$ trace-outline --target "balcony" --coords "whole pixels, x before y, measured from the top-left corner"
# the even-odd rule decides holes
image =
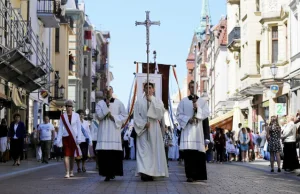
[[[232,51],[236,51],[240,50],[240,40],[241,36],[240,31],[240,27],[234,27],[232,31],[229,33],[228,38],[228,43],[227,47]]]
[[[43,23],[45,28],[59,28],[60,20],[59,18],[61,14],[60,1],[56,0],[38,0],[37,3],[37,16]]]
[[[227,0],[228,3],[233,4],[240,4],[240,0]]]
[[[72,31],[74,28],[74,21],[72,17],[68,16],[60,16],[59,19],[60,19],[60,23],[63,24],[69,24],[69,25]]]

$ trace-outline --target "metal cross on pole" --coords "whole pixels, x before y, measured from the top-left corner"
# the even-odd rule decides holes
[[[147,88],[148,94],[146,95],[149,95],[149,55],[150,35],[150,26],[152,25],[156,25],[160,26],[160,21],[151,21],[149,16],[150,12],[151,11],[146,11],[146,20],[143,22],[137,22],[136,20],[135,24],[136,26],[140,25],[144,25],[146,28],[146,43],[147,47],[146,51],[147,55]],[[147,111],[149,108],[149,101],[147,104]],[[149,135],[148,133],[148,137],[149,139]],[[148,118],[147,121],[148,123]]]
[[[147,57],[147,87],[149,87],[149,56],[150,50],[149,52],[150,38],[150,32],[149,32],[151,24],[152,25],[156,25],[160,26],[160,21],[151,21],[149,16],[150,12],[151,11],[146,11],[146,20],[143,22],[137,22],[136,20],[135,24],[136,26],[140,25],[144,25],[146,28],[146,39],[147,51],[146,49]]]

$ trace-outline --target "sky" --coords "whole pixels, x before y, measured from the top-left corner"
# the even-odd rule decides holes
[[[150,20],[162,22],[160,26],[150,26],[150,62],[153,61],[153,50],[157,51],[157,62],[165,64],[176,64],[176,69],[179,82],[181,89],[183,86],[183,81],[187,74],[186,65],[186,61],[194,32],[195,28],[199,26],[201,10],[202,0],[109,0],[84,0],[86,13],[97,30],[106,31],[110,31],[111,39],[109,54],[110,64],[114,79],[111,83],[118,98],[127,106],[130,91],[134,76],[135,68],[134,61],[141,61],[146,62],[146,30],[144,26],[135,26],[135,21],[144,21],[146,16],[145,11],[150,11]],[[209,0],[210,12],[213,26],[226,14],[226,4],[227,0]],[[176,83],[173,75],[170,71],[170,86],[169,88],[171,96],[178,91]]]

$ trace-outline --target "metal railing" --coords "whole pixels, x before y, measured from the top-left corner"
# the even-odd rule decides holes
[[[1,52],[0,54],[4,54],[9,51],[13,49],[18,49],[21,53],[35,64],[41,67],[49,74],[53,69],[47,54],[44,49],[38,36],[34,32],[31,26],[31,22],[23,19],[20,13],[15,10],[9,0],[0,0],[0,40]],[[31,58],[32,54],[35,54],[36,59],[35,63]]]
[[[47,13],[51,14],[60,15],[61,11],[60,6],[60,1],[56,0],[38,0],[37,3],[37,13]]]
[[[241,37],[240,31],[240,27],[234,27],[232,31],[229,33],[228,38],[228,46],[231,45],[234,40],[239,40]]]

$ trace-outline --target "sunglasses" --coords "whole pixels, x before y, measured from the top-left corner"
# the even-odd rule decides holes
[[[74,106],[66,105],[66,107],[72,107]]]

